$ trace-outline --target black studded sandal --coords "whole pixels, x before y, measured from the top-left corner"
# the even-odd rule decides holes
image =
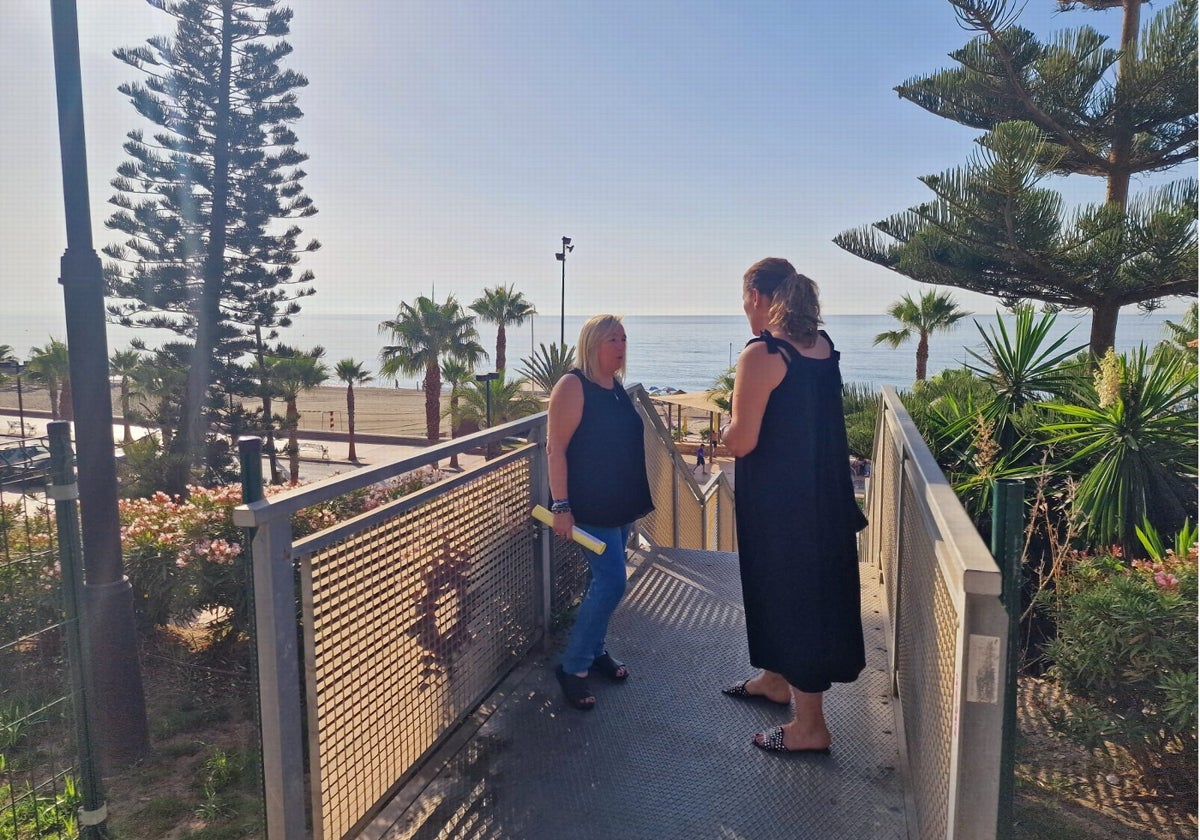
[[[566,702],[571,706],[580,710],[592,710],[595,706],[596,699],[589,689],[586,678],[565,672],[561,665],[557,665],[555,675],[563,691]]]
[[[607,651],[594,659],[592,663],[591,668],[599,672],[609,679],[616,682],[621,682],[625,680],[629,677],[629,670],[625,664],[615,660]]]

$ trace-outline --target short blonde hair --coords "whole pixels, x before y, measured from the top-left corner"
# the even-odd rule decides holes
[[[603,314],[591,317],[581,328],[576,349],[579,368],[588,379],[594,381],[594,373],[597,365],[600,346],[622,323],[619,315]],[[616,373],[617,382],[624,378],[625,372],[625,363]]]

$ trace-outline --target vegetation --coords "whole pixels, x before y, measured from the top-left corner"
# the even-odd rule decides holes
[[[501,286],[484,290],[483,295],[472,303],[469,308],[486,321],[497,325],[495,371],[506,370],[506,327],[510,325],[519,326],[536,313],[535,307],[519,292],[514,292],[513,285],[507,287]]]
[[[381,322],[380,332],[389,332],[395,344],[385,346],[381,352],[381,375],[394,379],[401,373],[410,374],[424,373],[422,387],[426,396],[427,441],[431,444],[438,442],[440,435],[441,359],[454,358],[472,366],[487,354],[478,342],[478,335],[471,317],[466,315],[454,297],[450,295],[442,305],[421,295],[413,304],[402,303],[395,318]]]
[[[62,419],[73,420],[73,411],[68,349],[66,343],[52,337],[45,346],[30,348],[30,356],[25,369],[25,376],[29,381],[46,387],[49,393],[52,417],[56,420]]]
[[[334,370],[336,377],[347,385],[347,391],[346,395],[347,405],[348,449],[347,459],[352,462],[358,462],[355,445],[355,408],[354,385],[368,382],[373,380],[373,376],[365,369],[362,363],[348,357],[338,362]]]
[[[237,359],[250,350],[258,351],[300,309],[296,299],[308,294],[312,273],[293,274],[301,253],[320,247],[315,241],[300,245],[300,226],[278,222],[312,215],[317,210],[302,189],[304,154],[298,151],[292,126],[301,116],[295,92],[308,83],[302,75],[279,66],[292,50],[285,40],[293,12],[271,0],[233,3],[226,0],[185,0],[153,4],[176,21],[173,35],[150,38],[145,46],[115,50],[116,57],[144,75],[144,81],[126,83],[120,88],[142,118],[155,127],[151,137],[132,129],[124,148],[130,158],[118,168],[112,203],[118,208],[106,225],[127,238],[104,249],[111,313],[123,324],[171,329],[187,342],[185,381],[168,448],[172,456],[166,470],[167,490],[183,493],[193,470],[204,466],[212,449],[204,444],[227,389],[246,394],[245,378],[232,369]]]
[[[543,343],[539,345],[538,351],[523,361],[522,373],[543,393],[549,394],[559,379],[575,367],[575,350],[573,346],[554,343],[548,346]]]
[[[1197,0],[1181,0],[1161,8],[1139,33],[1141,2],[1119,4],[1124,16],[1121,44],[1111,46],[1091,27],[1083,26],[1043,41],[1017,24],[1020,9],[1008,0],[949,0],[962,26],[976,36],[951,56],[959,66],[909,80],[895,89],[900,95],[936,115],[984,132],[979,150],[965,166],[921,179],[935,197],[869,227],[842,233],[833,240],[848,252],[917,280],[972,290],[1000,298],[1011,306],[1022,300],[1041,300],[1057,308],[1086,308],[1092,313],[1091,354],[1099,359],[1113,344],[1120,307],[1136,303],[1152,309],[1165,297],[1196,294],[1196,180],[1190,176],[1129,197],[1132,176],[1165,171],[1197,159]],[[1050,175],[1082,175],[1106,179],[1105,202],[1067,210],[1060,194],[1041,185]]]
[[[1196,749],[1196,535],[1197,397],[1195,356],[1171,351],[1194,339],[1184,326],[1152,353],[1144,348],[1122,355],[1109,351],[1094,374],[1075,348],[1064,348],[1067,337],[1050,341],[1054,316],[1023,309],[1010,333],[1000,320],[970,368],[942,373],[903,396],[915,422],[985,537],[990,529],[990,489],[995,478],[1026,478],[1030,514],[1025,551],[1026,592],[1037,593],[1026,616],[1026,664],[1058,682],[1064,699],[1043,709],[1058,729],[1087,747],[1118,755],[1159,783],[1160,793],[1194,796]],[[1171,552],[1164,549],[1157,534],[1179,535]]]
[[[298,429],[300,416],[297,405],[298,395],[318,386],[328,379],[329,370],[319,359],[324,352],[323,348],[316,348],[306,353],[290,352],[285,355],[271,358],[269,364],[273,386],[277,394],[285,403],[285,413],[283,427],[288,439],[287,450],[289,457],[290,483],[295,485],[299,478],[299,454]]]
[[[929,337],[931,333],[948,329],[970,313],[959,309],[957,304],[949,294],[931,290],[921,295],[919,301],[915,301],[907,294],[888,308],[888,314],[901,323],[900,329],[879,333],[874,340],[875,345],[886,343],[895,348],[912,337],[914,331],[918,337],[915,376],[916,381],[925,381],[929,351]]]

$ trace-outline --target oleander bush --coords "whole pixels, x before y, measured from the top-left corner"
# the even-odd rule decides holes
[[[1115,744],[1167,790],[1194,792],[1197,757],[1197,552],[1194,542],[1182,555],[1170,550],[1155,558],[1127,561],[1118,550],[1072,553],[1061,566],[1053,589],[1044,589],[1037,600],[1056,622],[1056,637],[1045,646],[1045,653],[1053,663],[1048,673],[1070,694],[1070,706],[1047,710],[1053,723],[1071,738],[1095,750]]]

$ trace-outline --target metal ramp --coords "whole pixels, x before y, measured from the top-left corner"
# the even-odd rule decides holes
[[[718,688],[752,674],[746,651],[736,554],[660,548],[645,556],[610,627],[609,644],[615,655],[629,664],[632,674],[624,685],[592,679],[599,706],[590,713],[565,707],[552,671],[554,656],[533,655],[517,668],[360,835],[360,840],[442,840],[476,838],[515,840],[768,840],[772,838],[838,840],[908,838],[904,781],[888,670],[883,599],[877,570],[865,563],[861,569],[867,668],[855,684],[837,685],[826,696],[826,715],[835,740],[831,757],[780,756],[763,753],[750,743],[752,733],[787,721],[788,711],[726,698]]]

